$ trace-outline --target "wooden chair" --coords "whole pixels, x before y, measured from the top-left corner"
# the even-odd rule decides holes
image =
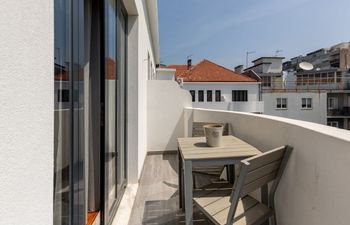
[[[258,225],[267,221],[271,216],[271,224],[276,225],[276,220],[274,202],[275,192],[288,160],[292,148],[288,146],[283,146],[261,154],[241,161],[241,169],[233,187],[225,182],[220,182],[214,183],[204,188],[194,191],[194,202],[203,213],[213,222],[218,225]],[[249,193],[262,187],[267,189],[267,183],[274,181],[268,194],[266,202],[262,203],[249,196]]]
[[[207,178],[211,179],[220,180],[220,177],[222,173],[225,168],[225,166],[213,166],[209,167],[194,167],[193,170],[193,184],[194,188],[197,188],[196,175],[209,177]],[[224,137],[225,136],[229,135],[229,125],[226,123],[216,123],[198,122],[194,122],[193,125],[192,136],[195,137],[201,137],[205,136],[203,125],[214,124],[220,124],[224,126],[223,133]]]

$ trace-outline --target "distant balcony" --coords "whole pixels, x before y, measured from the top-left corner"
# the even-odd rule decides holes
[[[344,108],[334,109],[328,109],[327,112],[327,116],[332,117],[349,117],[350,115],[350,107],[342,107]]]

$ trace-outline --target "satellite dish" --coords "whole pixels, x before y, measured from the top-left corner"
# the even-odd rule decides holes
[[[302,62],[298,64],[299,68],[303,70],[308,71],[313,70],[314,66],[310,63],[306,62]]]

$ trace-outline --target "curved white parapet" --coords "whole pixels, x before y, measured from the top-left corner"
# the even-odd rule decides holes
[[[188,130],[189,136],[191,131],[191,124],[194,122],[214,122],[229,123],[233,134],[263,151],[287,144],[294,147],[292,154],[276,194],[276,198],[277,218],[278,224],[289,225],[309,225],[314,224],[321,225],[338,224],[347,224],[350,219],[350,214],[348,213],[349,203],[349,192],[347,187],[350,186],[350,178],[349,174],[350,168],[350,131],[345,130],[314,123],[272,116],[225,111],[189,108],[185,108],[186,121],[189,125]]]

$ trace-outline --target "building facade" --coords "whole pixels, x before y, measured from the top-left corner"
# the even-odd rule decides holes
[[[282,57],[263,57],[253,61],[256,65],[245,70],[248,71],[252,70],[262,78],[262,88],[264,104],[264,113],[271,115],[286,117],[324,124],[345,129],[350,129],[349,122],[349,102],[350,90],[349,49],[350,43],[341,43],[329,48],[323,48],[305,55],[296,57],[282,64]],[[306,62],[313,67],[306,70],[299,65],[303,62]],[[269,71],[269,66],[275,69]],[[278,74],[277,78],[273,74]]]
[[[254,74],[243,74],[223,67],[208,60],[204,60],[195,65],[189,60],[187,65],[169,65],[168,68],[176,69],[176,78],[182,85],[184,89],[189,91],[192,97],[193,106],[198,108],[217,109],[234,111],[238,111],[259,113],[263,113],[263,103],[261,100],[261,87],[260,78]]]

